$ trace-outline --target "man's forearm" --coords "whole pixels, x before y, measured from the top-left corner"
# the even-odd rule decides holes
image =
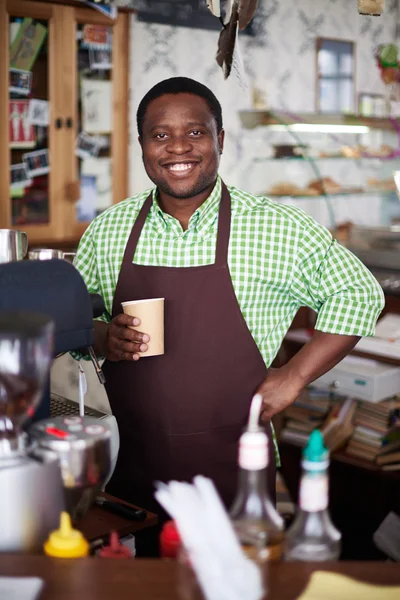
[[[290,377],[291,375],[298,380],[298,384],[303,388],[331,369],[350,352],[359,340],[359,336],[349,336],[326,333],[316,330],[312,338],[284,367]]]
[[[106,341],[107,331],[110,324],[100,321],[94,320],[94,342],[93,347],[95,352],[97,356],[106,356]]]

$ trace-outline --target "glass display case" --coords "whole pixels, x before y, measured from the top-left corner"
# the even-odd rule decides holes
[[[388,226],[400,220],[400,205],[396,183],[400,167],[399,126],[396,119],[365,117],[353,115],[311,114],[294,115],[288,112],[253,110],[240,112],[240,118],[246,132],[241,141],[241,154],[246,157],[247,164],[239,184],[253,193],[266,195],[286,204],[292,204],[301,208],[332,230],[349,221],[360,226]]]

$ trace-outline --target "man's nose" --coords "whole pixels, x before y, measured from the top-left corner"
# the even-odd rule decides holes
[[[177,135],[170,138],[166,148],[168,152],[176,154],[183,154],[192,151],[193,146],[190,140],[184,135],[180,136]]]

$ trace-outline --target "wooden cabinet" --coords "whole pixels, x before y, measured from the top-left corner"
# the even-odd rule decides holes
[[[92,218],[109,205],[123,200],[128,194],[128,89],[129,67],[129,16],[125,13],[112,20],[92,9],[53,3],[22,0],[0,0],[0,117],[3,125],[0,129],[0,228],[17,228],[27,232],[30,245],[75,245]],[[45,35],[35,60],[29,61],[29,48],[25,73],[14,69],[21,64],[21,52],[16,63],[12,43],[30,23],[32,26],[26,37]],[[48,101],[49,121],[47,126],[31,124],[27,117],[31,99]],[[96,52],[86,44],[90,25],[106,26],[107,43]],[[83,132],[95,138],[97,155],[93,157],[90,149],[83,159],[76,154],[78,135]],[[86,103],[92,90],[99,94],[97,104],[82,106],[83,92],[87,89]],[[47,174],[46,159],[50,167]],[[31,77],[31,88],[27,83]]]

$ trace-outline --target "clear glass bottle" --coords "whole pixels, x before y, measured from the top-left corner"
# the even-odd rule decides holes
[[[334,526],[331,521],[328,509],[328,477],[329,453],[325,447],[322,435],[319,430],[315,430],[310,435],[307,447],[303,451],[302,466],[303,470],[300,484],[299,507],[294,522],[286,533],[284,549],[284,557],[286,561],[330,561],[339,559],[341,547],[341,534]]]
[[[230,517],[243,549],[249,557],[259,563],[281,559],[284,535],[283,531],[284,527],[282,519],[276,510],[269,496],[267,485],[268,447],[268,438],[264,429],[258,426],[262,397],[258,395],[253,398],[248,427],[240,438],[239,451],[239,465],[240,469],[238,491],[230,512]]]

